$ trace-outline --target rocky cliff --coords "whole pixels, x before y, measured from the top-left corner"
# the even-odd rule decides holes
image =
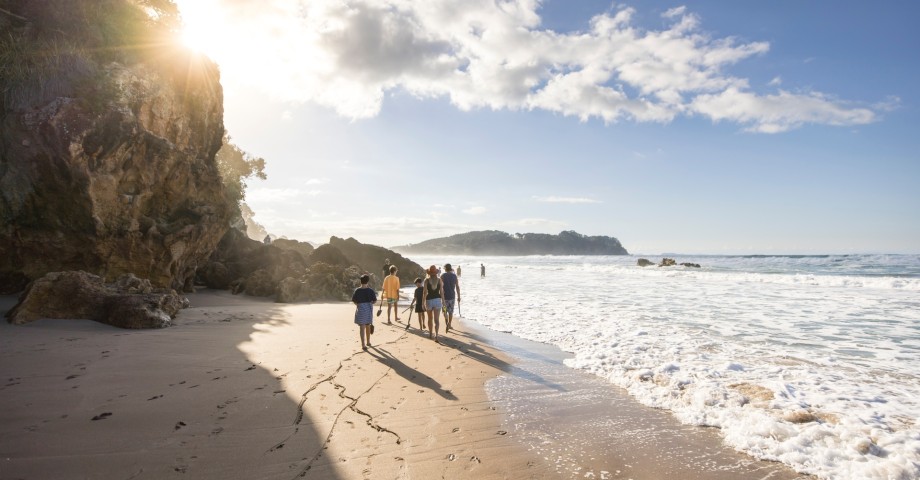
[[[142,9],[131,2],[108,0],[98,2],[76,1],[11,2],[13,17],[7,16],[3,30],[10,36],[1,47],[18,54],[4,67],[20,76],[3,78],[3,107],[0,111],[0,253],[0,294],[21,290],[27,281],[53,271],[84,270],[110,281],[127,272],[150,280],[154,287],[190,288],[196,270],[210,255],[227,229],[233,207],[226,199],[214,158],[224,134],[222,96],[216,64],[176,47],[163,46],[120,54],[100,53],[99,39],[87,30],[119,13],[138,24],[130,32],[135,38],[148,22]],[[68,45],[52,52],[47,54],[48,45]],[[42,83],[48,75],[54,76],[51,84]],[[99,18],[78,18],[93,13]]]

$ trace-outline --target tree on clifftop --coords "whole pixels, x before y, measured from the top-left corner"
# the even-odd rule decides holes
[[[265,165],[265,160],[259,157],[255,157],[244,151],[231,142],[231,137],[225,132],[223,138],[223,143],[215,158],[220,174],[227,189],[228,198],[237,203],[241,202],[245,198],[246,180],[253,177],[265,180],[267,176],[264,171]]]
[[[255,157],[244,151],[231,142],[231,137],[225,132],[223,138],[222,146],[215,156],[215,160],[224,185],[227,199],[239,209],[239,215],[245,224],[247,235],[251,238],[261,241],[268,233],[263,226],[257,223],[253,218],[255,214],[251,208],[244,202],[247,185],[246,180],[254,177],[265,181],[267,177],[264,171],[265,165],[265,160],[259,157]]]

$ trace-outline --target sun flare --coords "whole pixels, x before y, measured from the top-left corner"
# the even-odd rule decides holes
[[[215,43],[215,32],[204,29],[199,26],[186,25],[180,35],[182,43],[188,48],[198,53],[212,55]]]

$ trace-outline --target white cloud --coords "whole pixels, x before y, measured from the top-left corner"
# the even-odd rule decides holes
[[[807,123],[834,125],[857,125],[870,123],[876,120],[876,115],[871,109],[850,107],[831,100],[819,93],[795,94],[780,90],[779,94],[762,96],[735,89],[729,89],[720,93],[701,95],[694,100],[690,107],[694,111],[702,114],[716,121],[727,120],[748,125],[747,130],[764,133],[775,133],[789,130]]]
[[[305,185],[319,185],[323,184],[328,183],[329,179],[327,178],[311,178],[305,181]]]
[[[486,212],[488,210],[484,207],[480,206],[475,206],[462,210],[463,213],[470,215],[480,215]]]
[[[534,196],[533,198],[537,201],[541,202],[552,203],[586,204],[602,203],[601,201],[584,197],[575,197],[553,196]]]
[[[586,120],[654,122],[666,123],[679,116],[694,115],[746,124],[751,131],[778,132],[810,123],[854,125],[876,120],[869,107],[856,107],[818,92],[793,97],[807,101],[810,114],[779,116],[767,106],[789,101],[788,94],[766,95],[751,90],[748,80],[725,73],[734,64],[769,52],[768,42],[742,42],[732,37],[716,38],[702,30],[700,19],[681,5],[662,14],[669,25],[659,30],[645,30],[635,24],[631,7],[596,15],[586,30],[562,34],[541,28],[539,0],[351,0],[179,0],[180,7],[191,28],[209,29],[215,39],[210,53],[221,65],[223,81],[254,86],[284,101],[320,103],[353,120],[378,115],[387,92],[398,90],[423,98],[446,97],[460,109],[488,108],[520,110],[541,109]]]
[[[662,14],[663,17],[668,18],[672,18],[677,17],[683,15],[686,11],[686,6],[678,6],[680,7],[675,7],[668,10]]]
[[[782,84],[782,79],[780,76],[776,76],[769,82],[768,83],[769,86],[778,86]]]

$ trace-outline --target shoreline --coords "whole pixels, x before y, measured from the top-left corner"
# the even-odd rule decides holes
[[[41,320],[25,326],[0,325],[0,395],[5,405],[0,411],[0,467],[2,478],[529,478],[661,478],[677,476],[687,479],[746,478],[805,478],[778,464],[759,461],[723,447],[714,432],[680,425],[666,413],[642,406],[603,380],[562,365],[563,353],[554,347],[530,342],[461,319],[440,346],[402,324],[385,325],[385,316],[375,317],[374,347],[363,353],[360,348],[350,303],[277,304],[265,299],[204,290],[189,297],[193,305],[179,314],[173,327],[161,330],[122,330],[86,320]],[[15,304],[14,297],[0,297],[0,312]]]
[[[687,480],[730,480],[787,479],[812,480],[816,477],[796,472],[782,463],[757,459],[725,445],[717,429],[682,424],[668,411],[642,405],[625,390],[593,374],[567,366],[562,362],[573,356],[552,345],[526,340],[508,333],[495,331],[470,321],[468,327],[474,334],[512,358],[513,370],[488,381],[486,385],[490,400],[507,413],[505,428],[530,450],[549,460],[560,478],[628,478],[634,480],[672,478]]]

